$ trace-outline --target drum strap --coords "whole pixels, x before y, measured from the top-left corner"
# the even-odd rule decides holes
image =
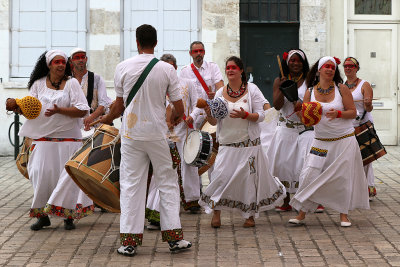
[[[87,99],[88,105],[90,108],[90,113],[92,113],[93,112],[91,108],[91,106],[93,98],[94,80],[94,73],[90,71],[88,71],[88,80],[87,95]]]
[[[207,94],[208,96],[209,92],[209,89],[206,84],[204,80],[192,62],[191,67],[192,69],[199,82],[200,82],[203,88]]]
[[[132,88],[130,92],[126,101],[126,107],[128,107],[128,106],[132,100],[143,83],[147,77],[149,73],[154,66],[159,60],[157,58],[153,58],[145,68],[144,70],[137,81]]]

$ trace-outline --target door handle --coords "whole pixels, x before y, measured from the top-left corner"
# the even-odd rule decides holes
[[[371,83],[371,87],[374,88],[376,87],[376,84],[375,83]]]

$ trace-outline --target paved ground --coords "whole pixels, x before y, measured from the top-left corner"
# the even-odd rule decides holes
[[[286,224],[288,219],[296,215],[294,211],[281,214],[271,211],[262,214],[256,222],[256,228],[246,229],[242,227],[243,219],[236,214],[226,212],[222,214],[222,227],[217,230],[210,228],[210,215],[204,214],[192,215],[183,212],[181,216],[185,238],[193,242],[193,249],[175,254],[170,253],[166,244],[162,242],[159,231],[145,231],[143,244],[134,258],[117,255],[116,250],[119,246],[119,214],[103,213],[97,210],[94,215],[83,219],[77,223],[77,229],[72,231],[64,231],[62,219],[53,218],[51,227],[37,232],[32,231],[28,228],[35,220],[28,217],[32,196],[32,190],[29,181],[19,174],[13,159],[9,157],[0,158],[0,266],[165,266],[309,266],[400,266],[400,222],[399,218],[400,208],[400,147],[387,147],[389,154],[374,163],[378,195],[371,203],[371,210],[359,210],[349,213],[353,226],[345,229],[339,226],[339,214],[331,210],[321,214],[308,215],[306,226],[292,227]]]

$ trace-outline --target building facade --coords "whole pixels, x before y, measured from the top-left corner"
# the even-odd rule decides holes
[[[400,16],[398,2],[393,0],[210,0],[85,0],[58,1],[54,0],[0,0],[0,85],[0,101],[5,101],[7,97],[22,97],[28,94],[26,83],[37,58],[46,50],[54,48],[62,49],[68,54],[73,47],[85,48],[88,52],[89,69],[103,76],[106,81],[109,95],[114,99],[113,82],[114,69],[119,62],[136,54],[135,30],[137,26],[146,23],[154,25],[158,32],[158,43],[155,53],[158,58],[166,52],[176,55],[179,68],[190,63],[189,44],[198,39],[205,44],[206,60],[217,62],[223,72],[225,60],[229,55],[240,55],[245,62],[246,72],[271,102],[273,78],[279,73],[275,56],[292,47],[299,47],[304,50],[311,65],[323,55],[333,55],[342,59],[350,55],[359,58],[361,66],[360,76],[374,84],[374,93],[378,100],[374,101],[374,111],[375,123],[384,142],[393,145],[398,143],[399,112],[398,107],[399,61],[399,45],[398,41]],[[15,116],[1,112],[0,119],[4,126],[0,134],[0,155],[12,155],[13,149],[9,141],[9,127]]]

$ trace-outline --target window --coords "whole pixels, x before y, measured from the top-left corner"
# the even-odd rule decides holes
[[[30,0],[12,0],[11,43],[11,78],[25,78],[29,77],[38,57],[46,50],[53,49],[61,49],[68,54],[72,48],[77,47],[86,48],[86,1],[72,0],[67,1],[49,0],[32,1]]]
[[[274,22],[278,23],[295,22],[299,23],[299,0],[240,0],[240,22],[248,22],[252,23],[263,22],[273,23]]]
[[[137,52],[135,29],[142,24],[149,24],[156,28],[158,41],[155,51],[155,56],[159,58],[165,53],[173,54],[176,57],[178,66],[183,66],[190,63],[190,57],[188,53],[191,42],[198,40],[199,23],[197,14],[198,10],[198,0],[149,0],[145,1],[129,0],[124,0],[123,15],[123,58],[126,59],[138,53]]]
[[[390,0],[355,0],[355,14],[370,15],[391,15],[392,13],[392,1]]]

